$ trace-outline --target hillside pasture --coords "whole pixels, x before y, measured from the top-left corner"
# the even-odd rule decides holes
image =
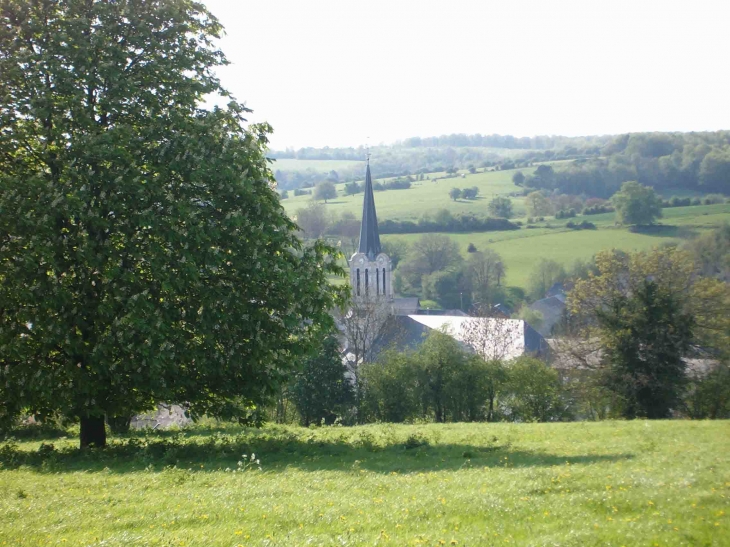
[[[432,178],[444,176],[443,172],[428,174],[432,179],[413,182],[411,189],[374,192],[379,220],[391,219],[396,220],[417,220],[425,214],[432,214],[444,208],[453,214],[472,213],[481,216],[488,216],[487,205],[493,197],[519,193],[521,189],[512,183],[512,177],[516,170],[482,172],[444,179],[434,180]],[[336,184],[338,196],[326,204],[328,211],[338,215],[345,211],[349,211],[359,217],[362,209],[363,193],[350,196],[344,196],[344,184]],[[289,191],[290,198],[281,202],[290,217],[294,215],[298,209],[306,207],[312,199],[309,195],[293,197],[293,192]],[[454,187],[461,189],[475,186],[479,188],[479,197],[475,200],[451,200],[448,194],[450,189]],[[525,214],[522,197],[514,198],[515,213],[518,217]]]
[[[235,426],[193,427],[182,432],[143,432],[124,439],[113,439],[107,450],[78,452],[76,438],[39,439],[0,446],[0,544],[18,546],[238,546],[242,545],[401,546],[498,546],[510,545],[611,546],[723,546],[730,534],[730,422],[634,421],[593,423],[376,425],[349,428],[333,427],[310,429],[272,425],[256,431]],[[253,452],[260,465],[246,463]]]
[[[588,260],[599,251],[614,248],[626,251],[647,250],[665,243],[680,243],[730,220],[730,204],[711,205],[665,209],[661,224],[653,229],[634,232],[625,227],[614,226],[614,213],[578,217],[570,220],[577,222],[585,220],[595,223],[598,230],[572,230],[566,227],[568,220],[550,220],[535,224],[533,228],[523,227],[516,231],[445,234],[457,241],[464,257],[468,257],[467,246],[472,242],[478,250],[493,249],[501,255],[507,267],[506,284],[526,288],[529,276],[537,261],[544,258],[554,260],[569,268],[578,260]],[[401,239],[412,243],[422,234],[382,235],[382,240]]]

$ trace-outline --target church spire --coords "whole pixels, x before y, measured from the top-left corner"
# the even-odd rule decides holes
[[[373,189],[368,154],[365,183],[363,209],[360,237],[358,252],[366,255],[371,261],[382,251],[379,236],[378,226],[373,193]]]

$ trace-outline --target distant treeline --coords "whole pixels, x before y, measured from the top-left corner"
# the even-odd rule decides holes
[[[542,165],[524,181],[524,186],[570,194],[580,194],[599,197],[609,197],[616,192],[624,181],[634,180],[663,192],[679,189],[730,194],[730,130],[710,133],[646,133],[617,136],[603,149],[601,157],[579,160],[558,168]]]
[[[661,192],[679,189],[730,194],[730,131],[696,133],[636,133],[617,136],[585,137],[544,137],[520,138],[509,136],[455,135],[427,138],[415,137],[392,145],[373,147],[371,166],[374,176],[381,178],[414,175],[459,169],[489,168],[494,169],[524,168],[527,176],[524,186],[567,194],[609,198],[625,181],[636,180]],[[356,166],[326,173],[277,171],[277,180],[281,189],[311,186],[326,178],[336,181],[362,180],[362,167]],[[327,159],[362,160],[367,152],[363,147],[353,148],[308,148],[271,153],[272,157],[307,159]],[[556,160],[575,160],[559,167],[540,166],[535,174],[529,174],[533,163]]]

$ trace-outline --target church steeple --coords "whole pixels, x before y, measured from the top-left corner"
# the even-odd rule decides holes
[[[392,302],[394,297],[391,274],[391,262],[389,258],[382,250],[379,235],[373,192],[373,187],[368,157],[366,171],[362,219],[358,251],[353,254],[350,260],[350,277],[354,299],[361,299],[374,298]]]
[[[379,235],[370,168],[368,159],[366,171],[363,208],[362,219],[358,252],[365,254],[371,261],[382,252]]]

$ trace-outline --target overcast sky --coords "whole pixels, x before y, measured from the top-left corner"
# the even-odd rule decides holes
[[[730,0],[593,1],[587,0],[357,1],[203,0],[227,29],[221,47],[233,65],[218,70],[223,83],[241,101],[254,110],[251,121],[268,121],[275,128],[271,147],[336,146],[387,143],[408,137],[455,133],[510,134],[518,136],[553,134],[574,136],[641,131],[692,131],[730,129]]]

